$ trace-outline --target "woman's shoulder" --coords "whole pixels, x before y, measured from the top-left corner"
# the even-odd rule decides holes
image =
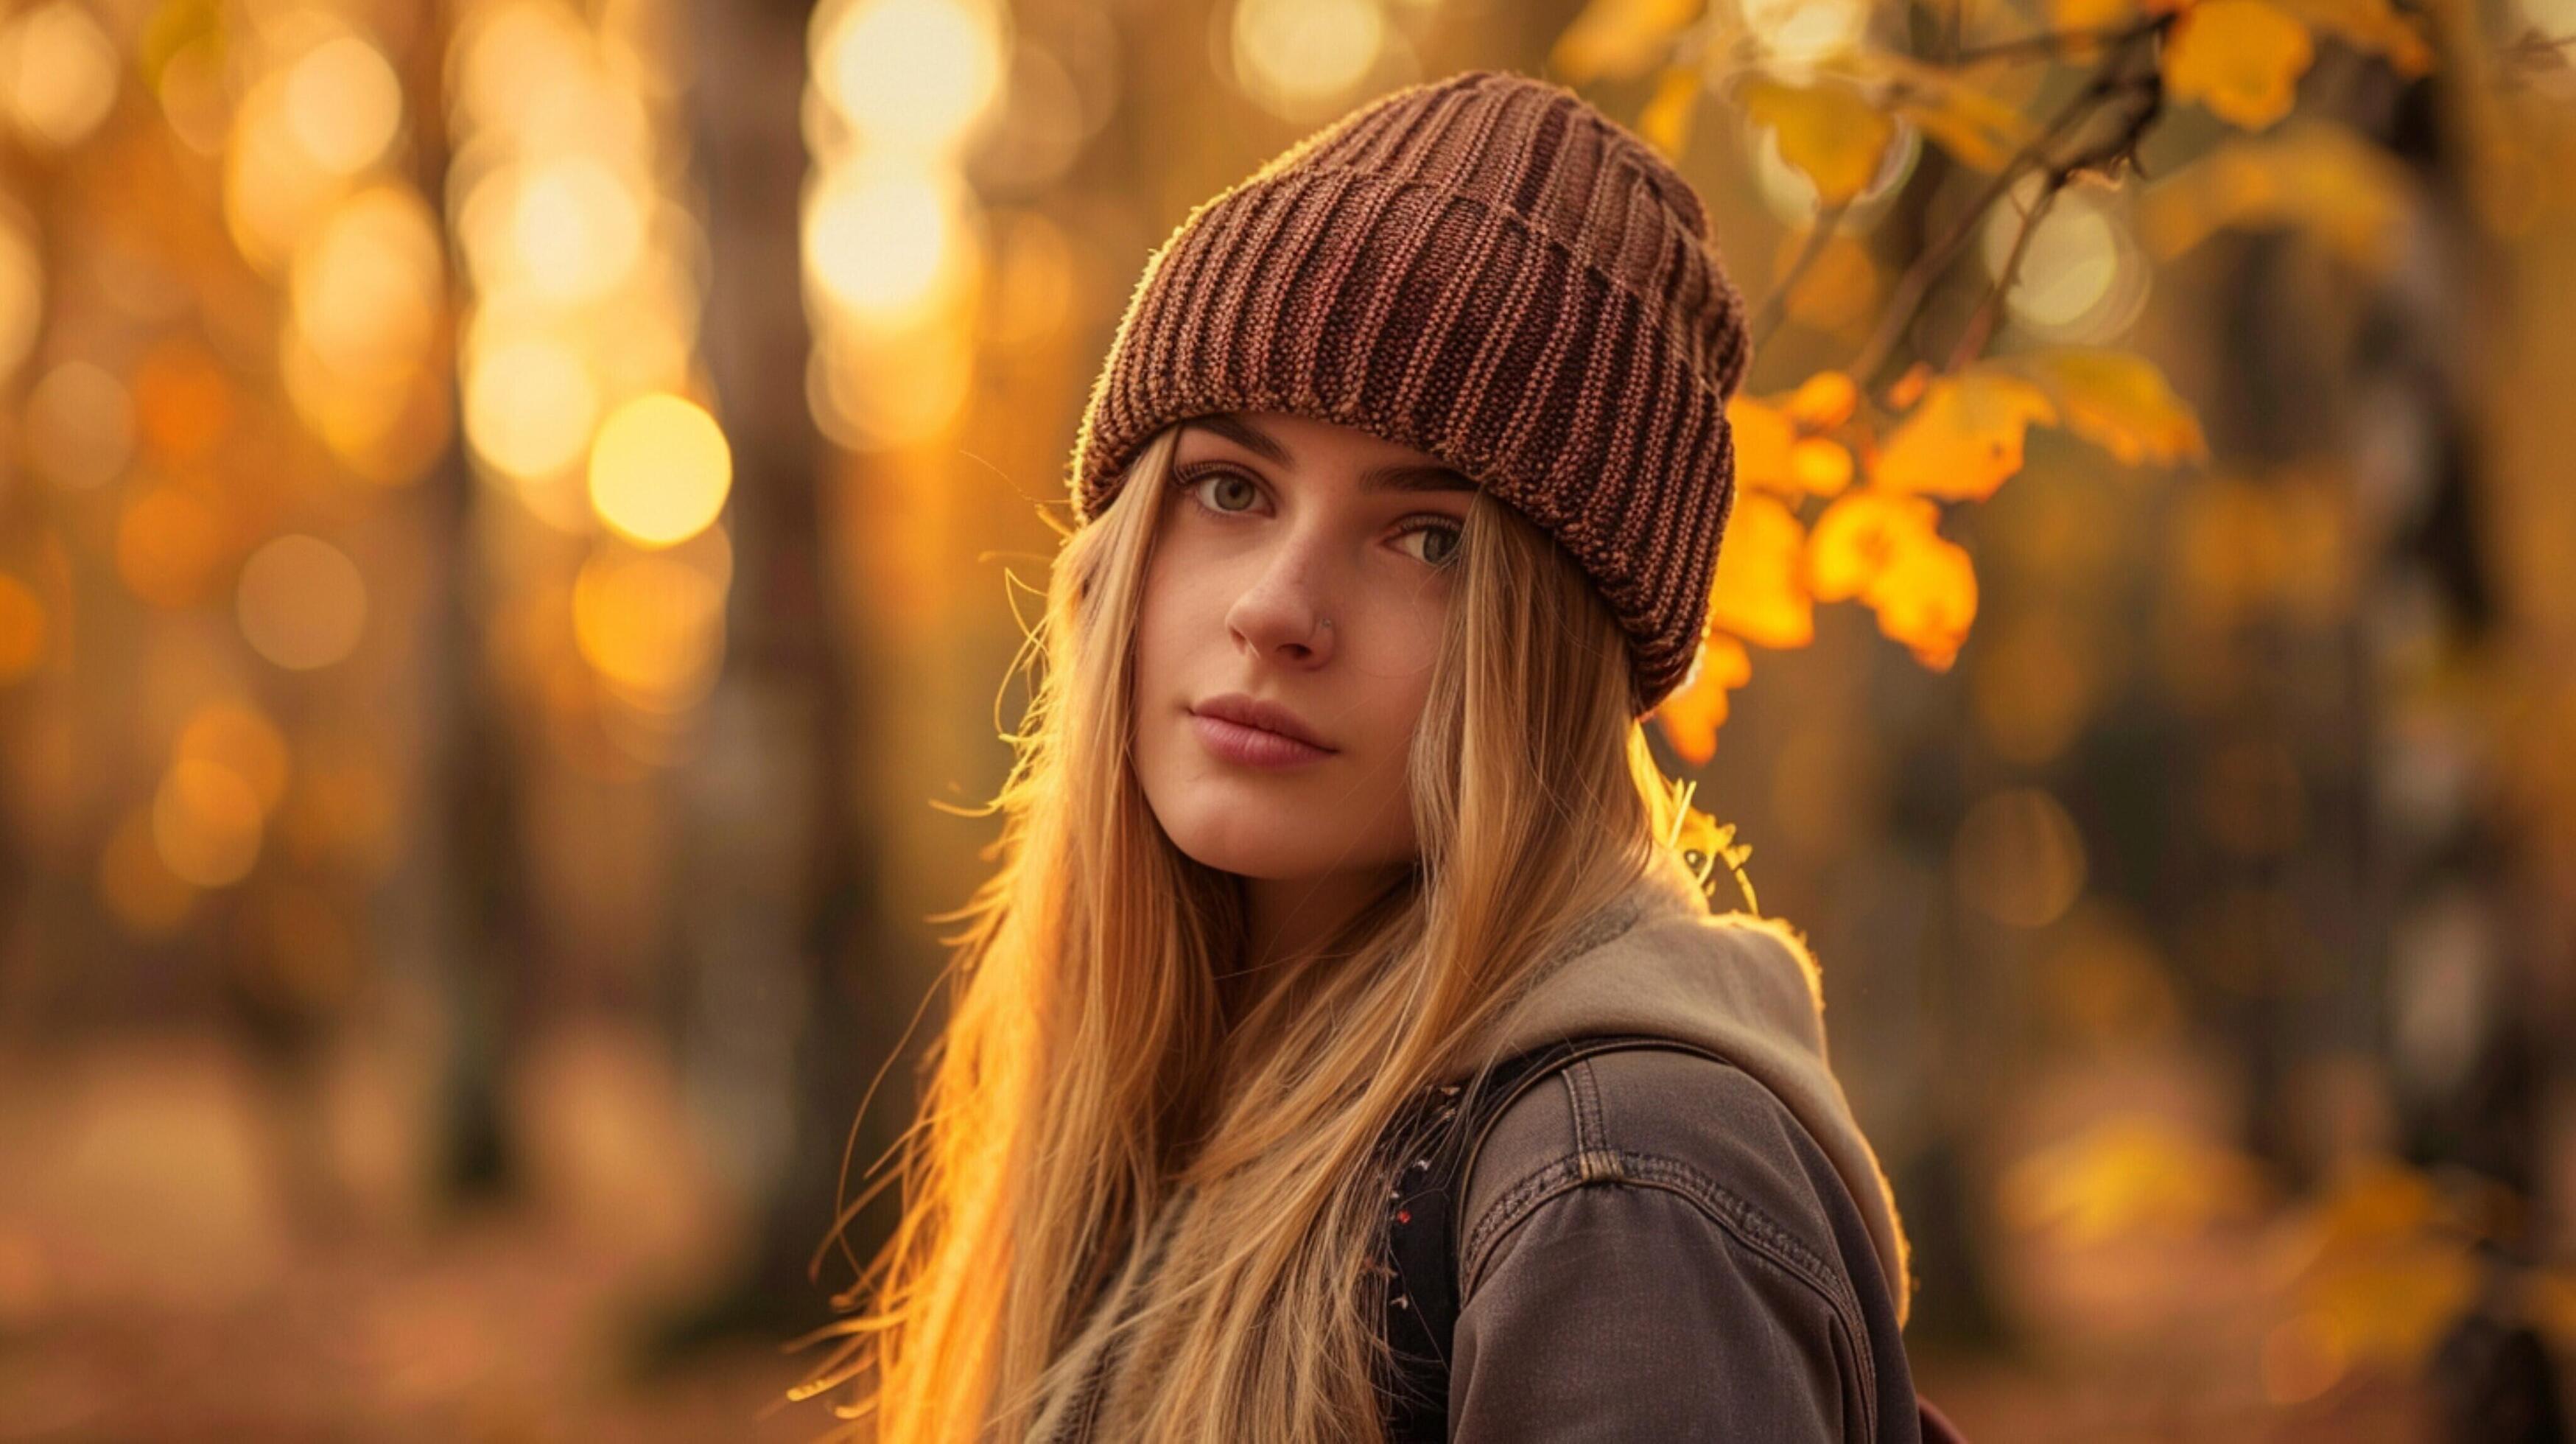
[[[1862,1217],[1821,1148],[1780,1098],[1748,1072],[1708,1055],[1667,1048],[1631,1048],[1589,1055],[1536,1080],[1497,1115],[1473,1164],[1458,1217],[1459,1319],[1449,1407],[1476,1430],[1452,1437],[1537,1440],[1614,1415],[1633,1430],[1615,1437],[1767,1437],[1911,1444],[1919,1438],[1898,1322]],[[1557,1367],[1579,1352],[1582,1368]]]
[[[1820,1146],[1777,1095],[1746,1071],[1720,1059],[1679,1048],[1639,1047],[1592,1054],[1534,1081],[1493,1120],[1474,1162],[1457,1218],[1461,1294],[1470,1295],[1500,1245],[1543,1204],[1571,1190],[1606,1187],[1656,1189],[1674,1193],[1735,1243],[1802,1277],[1857,1314],[1860,1304],[1855,1268],[1875,1269],[1865,1222]]]

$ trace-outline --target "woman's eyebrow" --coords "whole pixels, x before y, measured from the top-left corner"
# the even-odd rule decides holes
[[[1272,437],[1235,415],[1228,413],[1216,413],[1193,418],[1189,424],[1209,430],[1250,450],[1279,466],[1293,466],[1293,458],[1286,448]]]
[[[1407,492],[1449,492],[1477,490],[1477,483],[1452,468],[1436,464],[1400,463],[1371,469],[1361,475],[1356,488],[1364,494],[1392,491]],[[1190,424],[1210,430],[1281,466],[1293,466],[1292,455],[1280,442],[1234,413],[1215,413],[1193,418]]]

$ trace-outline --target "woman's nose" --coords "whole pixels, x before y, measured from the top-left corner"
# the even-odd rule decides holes
[[[1335,628],[1322,596],[1303,569],[1281,565],[1268,570],[1234,602],[1227,625],[1244,643],[1265,654],[1315,661],[1329,655],[1335,641]]]

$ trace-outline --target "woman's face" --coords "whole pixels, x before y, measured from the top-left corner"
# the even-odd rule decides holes
[[[1190,419],[1180,437],[1142,598],[1136,666],[1136,768],[1149,803],[1176,846],[1203,865],[1261,880],[1314,880],[1411,861],[1417,854],[1406,768],[1456,577],[1455,553],[1473,483],[1429,455],[1338,424],[1278,413],[1244,412]],[[1231,699],[1279,709],[1267,731],[1217,717]],[[1288,743],[1278,731],[1302,731],[1321,746]]]

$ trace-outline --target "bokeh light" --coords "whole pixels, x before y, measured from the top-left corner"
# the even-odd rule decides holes
[[[263,833],[262,814],[257,794],[249,783],[220,764],[199,757],[176,760],[164,775],[152,805],[152,835],[161,858],[175,876],[201,889],[231,886],[249,873],[259,855]]]
[[[956,181],[941,171],[887,163],[856,166],[831,173],[817,192],[809,209],[805,241],[810,266],[832,301],[861,323],[895,330],[939,304],[976,259],[965,197]]]
[[[915,152],[935,152],[961,145],[993,107],[999,89],[1008,28],[1005,12],[979,0],[856,0],[817,8],[811,68],[820,95],[874,144]]]
[[[711,525],[722,511],[732,482],[732,455],[721,428],[703,408],[685,398],[659,392],[625,403],[601,427],[589,458],[589,497],[600,518],[620,535],[646,547],[664,547],[683,541]]]
[[[2080,833],[2062,805],[2042,789],[2013,787],[1978,800],[1961,821],[1952,854],[1953,879],[1961,896],[1984,915],[2012,927],[2035,929],[2057,920],[2081,893],[2087,874],[2086,852]]]
[[[295,256],[292,280],[293,322],[318,361],[335,374],[355,379],[408,375],[430,349],[434,329],[441,318],[442,270],[435,222],[415,193],[392,186],[373,186],[343,201]]]
[[[2014,286],[2005,300],[2014,320],[2037,336],[2060,342],[2104,343],[2124,332],[2146,303],[2148,284],[2144,254],[2116,201],[2091,188],[2078,186],[2060,190],[2023,242]],[[2036,200],[2035,176],[2016,186],[2013,204],[1989,215],[1981,236],[1981,255],[1988,278],[2000,276],[2024,227],[2023,214]]]
[[[307,137],[290,104],[287,72],[273,69],[260,74],[239,102],[224,151],[224,196],[226,220],[236,245],[253,265],[270,272],[284,268],[297,247],[349,185],[353,177],[330,166],[306,144]]]
[[[1344,100],[1377,63],[1390,38],[1387,17],[1377,0],[1237,0],[1231,10],[1230,57],[1239,83],[1250,98],[1283,116],[1306,119]]]
[[[118,576],[135,596],[156,606],[175,609],[197,605],[216,587],[216,571],[231,557],[227,521],[208,501],[186,488],[163,483],[131,494],[119,512],[114,551]]]
[[[283,668],[302,671],[328,666],[349,656],[365,631],[368,591],[361,573],[345,552],[316,537],[290,533],[264,544],[244,562],[237,591],[237,615],[243,636],[261,656]]]
[[[625,281],[644,254],[644,221],[636,194],[621,177],[597,159],[573,155],[511,174],[505,195],[505,221],[499,233],[511,279],[546,301],[568,305],[599,298]]]
[[[190,717],[173,747],[173,762],[204,762],[220,768],[248,784],[262,814],[272,813],[284,796],[290,776],[290,755],[285,737],[267,716],[246,702],[226,698],[206,704]]]
[[[1868,30],[1872,7],[1864,0],[1735,0],[1745,30],[1758,41],[1765,53],[1783,60],[1813,59],[1850,50]]]
[[[465,422],[469,438],[487,464],[521,480],[541,479],[570,469],[587,454],[600,409],[599,389],[583,356],[571,346],[542,332],[506,340],[469,363],[465,394]]]
[[[115,46],[86,6],[73,0],[55,0],[24,10],[0,24],[0,102],[27,137],[58,148],[78,144],[105,118],[115,99],[120,65]]]
[[[606,554],[595,557],[580,572],[572,596],[575,635],[582,657],[629,700],[664,712],[697,703],[713,684],[722,657],[725,581],[687,559],[667,554]]]
[[[292,66],[285,79],[284,107],[287,121],[301,147],[329,171],[353,176],[380,158],[392,143],[401,124],[403,98],[399,81],[380,50],[357,35],[342,35],[316,45]]]
[[[134,449],[135,423],[132,398],[122,380],[104,368],[86,360],[70,360],[49,370],[26,397],[24,416],[24,444],[33,470],[57,485],[72,489],[92,489],[123,473]]]

